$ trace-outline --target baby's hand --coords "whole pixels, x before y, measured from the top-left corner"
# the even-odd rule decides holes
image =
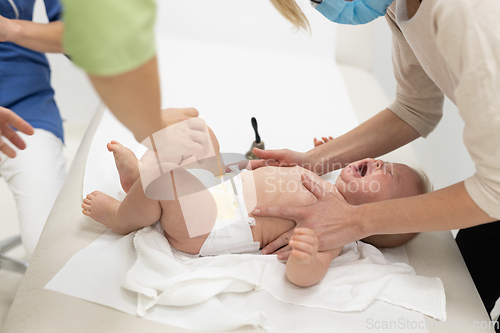
[[[317,147],[334,139],[332,136],[327,137],[329,138],[325,137],[322,137],[322,140],[317,140],[315,137],[314,140],[314,146]]]
[[[305,228],[294,228],[295,235],[291,237],[289,244],[292,248],[290,259],[294,260],[297,264],[307,265],[313,262],[315,258],[318,251],[319,241],[313,229]]]

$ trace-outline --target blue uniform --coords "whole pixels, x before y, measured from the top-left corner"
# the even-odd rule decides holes
[[[50,68],[46,56],[41,53],[30,50],[9,42],[0,42],[0,106],[10,109],[36,128],[40,128],[49,131],[62,140],[63,136],[62,120],[57,106],[54,100],[54,92],[50,84]],[[32,20],[35,0],[0,0],[0,15],[10,19]],[[61,18],[62,7],[57,0],[44,0],[49,21],[55,21]]]

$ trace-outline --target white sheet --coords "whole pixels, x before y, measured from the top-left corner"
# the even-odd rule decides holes
[[[171,248],[165,238],[162,227],[158,224],[137,230],[134,240],[134,246],[137,252],[137,260],[132,268],[128,271],[122,287],[139,293],[137,315],[142,316],[155,305],[182,306],[201,304],[215,296],[225,293],[241,293],[257,290],[267,290],[277,299],[286,303],[341,312],[353,312],[363,310],[375,300],[380,300],[420,312],[444,321],[446,317],[444,286],[439,278],[417,276],[413,268],[405,263],[389,263],[377,248],[362,242],[356,242],[344,246],[341,254],[331,262],[330,267],[324,278],[317,284],[308,288],[302,288],[294,285],[285,277],[285,264],[277,260],[276,256],[265,256],[257,254],[228,254],[211,257],[198,257],[186,254]],[[225,317],[215,317],[222,321]]]
[[[416,329],[411,332],[427,332],[424,316],[420,313],[391,305],[381,301],[374,301],[362,312],[341,313],[289,304],[277,300],[266,291],[254,291],[249,293],[239,294],[225,294],[219,295],[202,304],[182,307],[156,306],[149,311],[144,318],[187,329],[198,330],[224,330],[236,328],[242,325],[249,325],[254,327],[263,326],[265,330],[277,332],[331,332],[333,326],[336,332],[371,332],[375,326],[385,322],[394,322],[401,326],[410,323]],[[135,233],[124,236],[108,231],[86,248],[71,258],[61,271],[47,284],[45,288],[117,309],[134,316],[137,310],[137,295],[120,287],[125,278],[125,274],[134,264],[136,257],[132,242]],[[391,262],[404,262],[408,259],[403,246],[395,249],[383,250],[384,257]],[[213,319],[223,317],[223,321]]]

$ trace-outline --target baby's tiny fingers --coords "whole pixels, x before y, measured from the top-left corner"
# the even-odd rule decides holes
[[[323,142],[314,138],[314,146],[317,147],[323,144]]]
[[[298,241],[305,242],[310,244],[314,244],[319,242],[315,236],[311,235],[295,235],[291,237],[292,242],[293,241]]]
[[[294,257],[300,260],[301,261],[305,261],[309,259],[310,258],[310,254],[303,252],[299,250],[297,250],[293,249],[291,255]]]
[[[294,241],[290,241],[290,245],[292,246],[293,251],[298,250],[305,252],[309,254],[313,254],[315,251],[315,247],[311,244],[306,242],[293,240]]]
[[[308,228],[304,227],[297,227],[294,229],[295,233],[295,234],[302,235],[309,235],[314,236],[316,235],[313,229]]]

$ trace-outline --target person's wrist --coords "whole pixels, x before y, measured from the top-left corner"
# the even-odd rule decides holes
[[[352,214],[351,219],[357,227],[358,238],[361,239],[378,233],[376,229],[376,224],[371,221],[370,205],[365,204],[363,205],[352,206]]]
[[[325,169],[327,166],[323,164],[324,160],[321,154],[318,150],[319,149],[313,149],[305,153],[305,163],[308,167],[308,169],[321,176],[322,175],[328,173],[329,171]]]
[[[7,28],[5,31],[5,41],[15,43],[19,40],[19,36],[21,36],[22,32],[22,28],[20,24],[19,24],[14,20],[8,20],[7,23]]]

